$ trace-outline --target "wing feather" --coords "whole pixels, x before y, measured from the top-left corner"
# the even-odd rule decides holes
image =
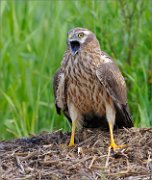
[[[60,92],[64,90],[64,84],[63,79],[62,79],[64,74],[63,73],[62,69],[58,69],[55,74],[53,82],[53,86],[55,101],[56,110],[59,115],[61,112],[61,108],[64,107],[57,102],[59,101],[63,101],[64,97],[61,96],[63,95],[64,96],[63,92],[62,94],[58,92],[60,91]],[[64,104],[64,102],[59,102],[62,104]]]
[[[53,83],[53,87],[55,100],[55,104],[56,110],[58,114],[61,114],[61,110],[70,122],[71,122],[71,120],[68,109],[67,105],[66,94],[66,86],[64,74],[64,72],[61,68],[57,70],[54,77]]]
[[[98,67],[96,71],[96,75],[99,80],[105,88],[110,97],[112,98],[116,109],[116,125],[120,127],[132,127],[133,125],[131,116],[128,109],[127,98],[127,94],[125,81],[119,69],[112,60],[108,62],[104,62]]]

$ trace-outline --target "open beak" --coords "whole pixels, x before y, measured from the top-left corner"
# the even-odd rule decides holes
[[[70,42],[71,52],[74,57],[78,52],[80,49],[80,45],[79,41],[75,40],[71,40]]]

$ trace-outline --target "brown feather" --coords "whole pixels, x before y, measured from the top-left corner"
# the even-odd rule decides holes
[[[108,63],[102,63],[98,68],[96,72],[97,77],[105,88],[109,95],[110,96],[112,97],[115,107],[116,111],[116,123],[115,123],[119,128],[122,127],[133,127],[132,119],[128,109],[127,98],[127,94],[125,81],[120,71],[116,65],[115,66],[114,62],[110,62]]]
[[[108,63],[101,63],[101,65],[97,68],[96,73],[97,76],[100,81],[104,86],[108,93],[113,99],[115,101],[120,104],[126,104],[127,102],[127,97],[126,86],[125,81],[120,71],[117,66],[116,66],[114,62],[110,62]]]
[[[65,53],[64,57],[62,61],[61,68],[57,72],[54,78],[54,85],[55,103],[57,108],[57,112],[63,111],[66,117],[71,121],[71,116],[80,118],[76,119],[85,127],[92,127],[107,126],[106,111],[106,103],[111,103],[110,106],[115,109],[116,113],[116,121],[115,125],[119,127],[129,127],[133,126],[127,103],[127,98],[126,85],[124,79],[119,70],[110,57],[105,53],[101,51],[99,43],[94,34],[86,29],[81,28],[77,28],[72,30],[68,34],[70,33],[75,36],[78,33],[82,31],[87,32],[87,36],[85,40],[81,43],[80,50],[74,57],[71,52],[71,48],[69,42],[67,45],[67,49]],[[71,103],[74,110],[70,111]]]
[[[61,112],[61,108],[58,106],[57,101],[57,95],[58,97],[57,91],[59,86],[60,80],[60,74],[64,73],[63,72],[61,68],[57,70],[54,76],[53,83],[53,88],[55,100],[55,105],[57,113],[60,114]]]

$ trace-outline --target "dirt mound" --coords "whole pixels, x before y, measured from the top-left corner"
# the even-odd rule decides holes
[[[70,133],[62,133],[60,130],[52,133],[43,133],[39,135],[28,138],[23,138],[8,142],[0,142],[0,174],[3,179],[17,179],[15,180],[29,179],[90,179],[127,179],[131,180],[136,179],[152,179],[152,128],[137,129],[133,128],[131,129],[124,129],[115,131],[114,134],[117,144],[126,144],[126,147],[116,152],[109,152],[108,148],[109,142],[109,132],[102,131],[98,129],[82,129],[76,133],[76,146],[71,148],[66,146],[69,141]]]

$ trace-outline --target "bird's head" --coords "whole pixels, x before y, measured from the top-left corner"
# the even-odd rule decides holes
[[[78,53],[80,52],[80,51],[84,46],[85,45],[94,40],[98,43],[98,42],[95,35],[90,31],[88,29],[80,28],[75,28],[71,30],[67,33],[67,44],[70,49],[72,55],[74,56]]]

